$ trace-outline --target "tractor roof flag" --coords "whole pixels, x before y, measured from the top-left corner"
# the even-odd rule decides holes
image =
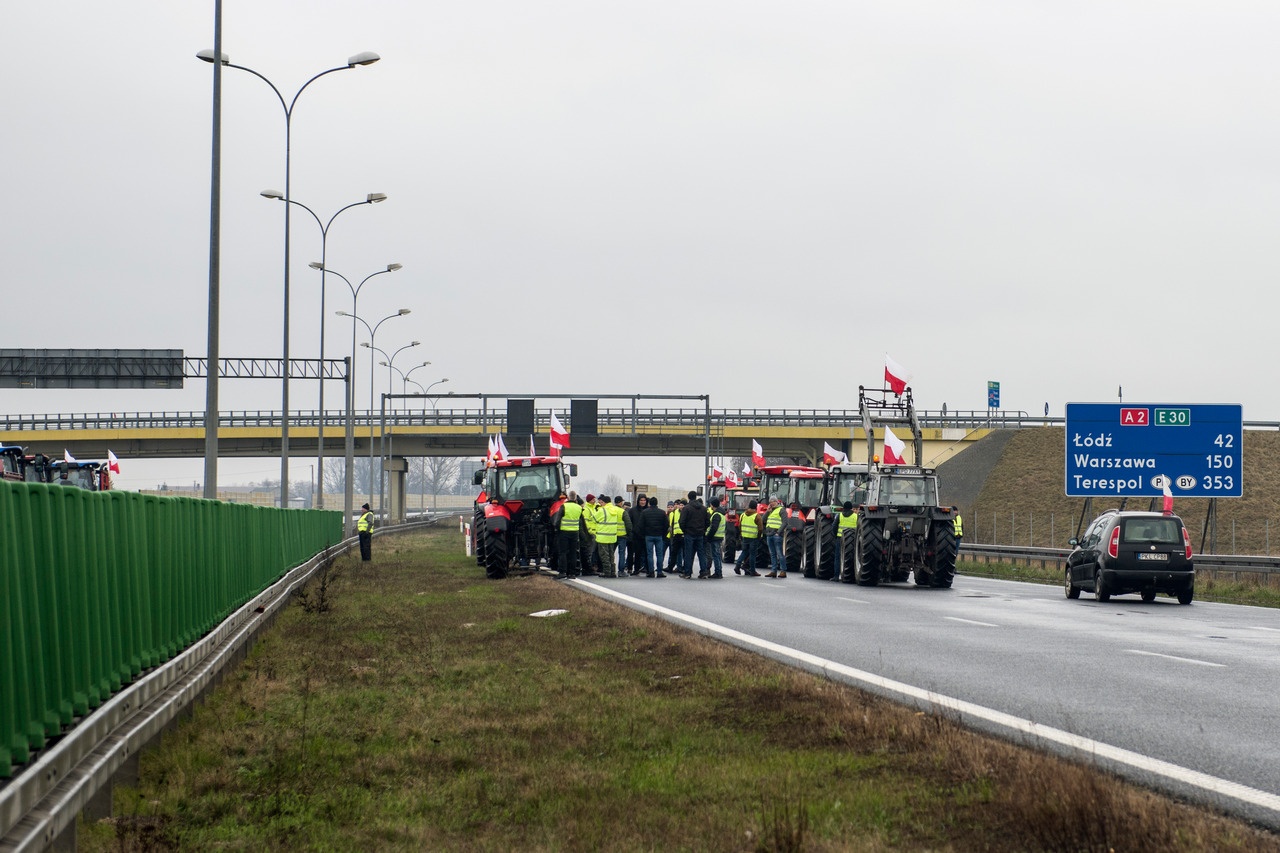
[[[488,439],[488,444],[486,456],[486,460],[495,460],[497,457],[497,448],[494,436],[490,435]]]
[[[120,474],[120,468],[118,459],[112,451],[108,450],[108,467],[109,471],[116,474]]]
[[[69,464],[73,464],[77,461],[69,452],[65,447],[64,450],[64,461]]]
[[[1162,475],[1163,497],[1163,505],[1162,510],[1164,515],[1172,515],[1173,509],[1173,495],[1170,486],[1170,479],[1167,475]]]
[[[553,449],[557,450],[570,447],[570,436],[561,423],[553,410],[550,412],[550,443]]]
[[[885,427],[884,436],[884,462],[887,464],[900,465],[905,464],[905,460],[903,456],[905,449],[905,443],[900,439],[887,427]]]
[[[904,392],[912,377],[912,373],[896,362],[886,353],[885,360],[884,378],[886,383],[896,396],[901,396]]]
[[[510,455],[500,432],[496,437],[496,445],[498,454],[497,459],[508,459]]]
[[[766,463],[762,448],[759,442],[753,439],[752,442],[752,464],[759,468],[765,467]]]
[[[847,455],[843,452],[832,448],[828,443],[824,441],[823,456],[823,461],[828,465],[842,464],[848,461]]]
[[[731,469],[727,469],[724,475],[726,488],[737,488],[740,484],[736,472]]]
[[[724,479],[726,475],[724,470],[717,465],[713,465],[711,471],[712,480],[717,480]]]

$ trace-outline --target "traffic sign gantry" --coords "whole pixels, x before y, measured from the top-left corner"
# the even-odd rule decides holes
[[[1238,404],[1215,405],[1177,404],[1108,404],[1070,403],[1066,405],[1065,492],[1070,497],[1156,497],[1164,494],[1165,476],[1174,497],[1242,497],[1242,407]]]

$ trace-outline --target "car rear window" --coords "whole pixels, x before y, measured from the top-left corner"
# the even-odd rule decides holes
[[[1123,520],[1122,525],[1121,542],[1130,544],[1147,543],[1182,545],[1181,524],[1176,518],[1132,518]]]

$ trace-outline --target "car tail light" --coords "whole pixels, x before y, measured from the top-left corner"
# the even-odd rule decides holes
[[[1118,558],[1118,546],[1120,535],[1120,527],[1118,524],[1114,529],[1108,545],[1108,555],[1113,558]]]
[[[1185,557],[1188,561],[1192,560],[1193,554],[1188,531],[1184,526],[1182,529],[1182,533],[1184,541],[1185,551]]]

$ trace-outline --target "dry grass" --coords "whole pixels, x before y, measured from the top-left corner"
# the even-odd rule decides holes
[[[379,540],[373,569],[342,559],[327,580],[328,611],[291,607],[243,664],[160,749],[143,754],[140,790],[118,792],[116,822],[82,829],[85,850],[316,849],[355,850],[1059,851],[1152,850],[1279,850],[1277,838],[1191,806],[1175,803],[1083,767],[964,731],[945,718],[909,711],[877,697],[815,678],[536,576],[493,583],[457,551],[456,533]],[[564,616],[530,619],[530,612],[563,608]]]
[[[1019,430],[1009,442],[1000,461],[989,476],[973,506],[964,508],[967,534],[975,542],[1067,548],[1067,540],[1074,535],[1083,510],[1084,498],[1066,498],[1063,479],[1065,432],[1060,426]],[[1257,554],[1280,553],[1280,432],[1245,430],[1242,450],[1244,497],[1218,500],[1217,545],[1211,549],[1204,538],[1208,499],[1178,499],[1174,511],[1185,520],[1197,552],[1228,554]],[[1093,514],[1120,504],[1118,499],[1094,499]],[[1145,500],[1129,501],[1128,509],[1147,509],[1151,502]],[[1051,537],[1050,515],[1055,535]]]

